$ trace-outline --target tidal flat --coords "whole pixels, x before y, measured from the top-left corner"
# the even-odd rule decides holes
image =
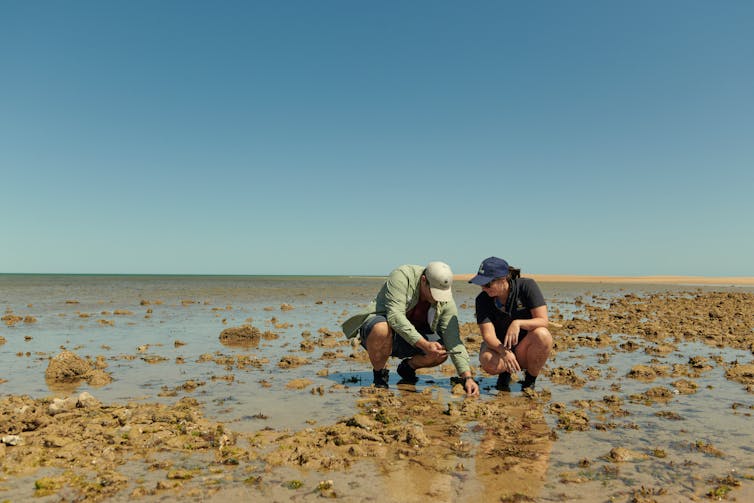
[[[417,386],[399,385],[394,371],[389,392],[371,388],[371,368],[364,351],[340,333],[340,323],[371,300],[384,279],[357,277],[269,277],[0,275],[0,438],[0,500],[101,501],[178,499],[210,502],[234,498],[270,501],[308,501],[326,497],[344,501],[610,501],[753,500],[754,288],[749,286],[539,282],[548,303],[556,347],[533,393],[523,393],[515,383],[510,394],[494,390],[495,378],[476,369],[480,338],[472,307],[479,288],[457,281],[454,287],[462,330],[483,394],[469,399],[451,386],[452,365],[422,371]]]

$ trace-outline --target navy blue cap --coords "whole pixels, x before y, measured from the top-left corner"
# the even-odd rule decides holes
[[[509,265],[505,260],[497,257],[489,257],[482,262],[479,268],[477,275],[472,278],[469,282],[478,285],[482,286],[498,278],[507,277],[509,270]]]

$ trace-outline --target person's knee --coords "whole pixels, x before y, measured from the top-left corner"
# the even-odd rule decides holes
[[[390,329],[388,323],[384,322],[377,322],[372,328],[367,337],[367,340],[384,340],[390,338],[392,334]]]
[[[553,346],[553,339],[551,334],[546,327],[537,327],[530,335],[534,336],[539,346],[544,349],[551,350]]]
[[[480,366],[483,370],[489,374],[493,374],[497,373],[497,364],[493,360],[490,354],[486,352],[482,352],[479,358]]]
[[[392,347],[392,332],[387,322],[377,322],[371,329],[368,335],[367,335],[365,347],[368,351],[371,349],[384,349],[388,347]]]
[[[489,374],[494,374],[498,373],[498,371],[497,366],[492,363],[492,362],[488,360],[488,361],[481,363],[481,366],[484,371]]]

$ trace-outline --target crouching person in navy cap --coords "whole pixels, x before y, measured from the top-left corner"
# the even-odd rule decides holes
[[[534,387],[536,379],[548,358],[553,344],[552,337],[548,329],[548,315],[545,300],[537,284],[532,278],[520,278],[520,269],[510,267],[506,261],[497,257],[489,257],[482,262],[477,273],[469,282],[481,286],[483,291],[476,297],[475,305],[477,322],[483,338],[479,356],[481,367],[490,374],[498,376],[496,388],[505,391],[510,391],[511,375],[525,369],[525,375],[522,385],[522,390]]]
[[[388,388],[389,372],[386,365],[390,356],[402,359],[397,371],[403,383],[414,384],[418,381],[415,369],[439,366],[450,356],[467,395],[479,395],[479,389],[471,374],[469,355],[460,337],[457,309],[451,290],[453,275],[449,266],[442,262],[430,262],[427,266],[403,265],[393,270],[366,311],[345,321],[342,326],[344,333],[350,338],[359,335],[361,344],[367,351],[373,368],[374,387]]]

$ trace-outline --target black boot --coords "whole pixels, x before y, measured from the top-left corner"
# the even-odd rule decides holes
[[[384,368],[380,370],[373,370],[373,383],[374,387],[386,389],[389,388],[388,381],[389,377],[389,373],[388,369]]]
[[[531,388],[533,391],[537,377],[538,376],[533,376],[528,373],[528,371],[526,371],[524,380],[522,383],[521,387],[522,391]]]
[[[510,391],[511,374],[508,372],[502,372],[498,375],[497,382],[495,388],[501,391]]]
[[[407,359],[402,360],[397,369],[397,372],[401,378],[400,384],[415,384],[418,380],[415,370],[410,366],[409,362],[409,358],[405,358]]]

